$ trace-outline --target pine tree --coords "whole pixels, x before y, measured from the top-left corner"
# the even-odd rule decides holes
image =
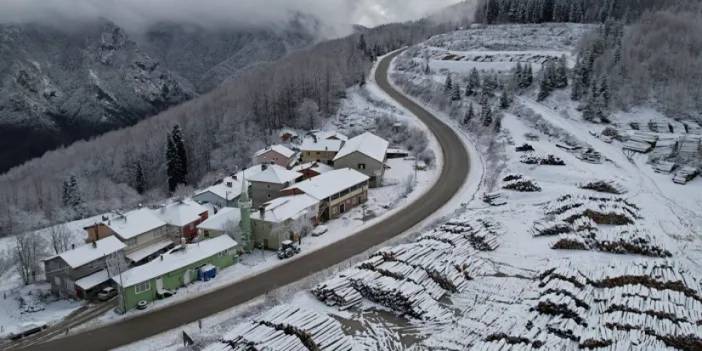
[[[426,62],[424,66],[424,73],[425,75],[429,75],[431,72],[430,66],[428,62]]]
[[[482,114],[483,126],[488,127],[493,121],[493,113],[491,107],[487,105],[483,107]]]
[[[466,89],[466,96],[472,96],[476,94],[481,87],[480,80],[481,82],[479,71],[475,68],[473,68],[470,72]]]
[[[462,99],[461,90],[459,85],[458,84],[454,84],[453,88],[450,95],[451,101],[456,102],[460,102]]]
[[[527,64],[526,70],[523,73],[523,81],[522,88],[526,88],[530,87],[533,83],[533,69],[531,64]]]
[[[175,147],[177,164],[177,178],[178,184],[187,184],[188,168],[188,163],[186,150],[181,130],[179,125],[175,125],[173,129],[172,134],[173,143]]]
[[[513,81],[515,85],[521,88],[522,82],[524,78],[524,72],[521,63],[518,62],[516,66],[512,77],[512,81]]]
[[[77,178],[72,174],[68,179],[63,182],[63,186],[62,201],[63,206],[70,208],[80,213],[80,208],[82,204],[82,198],[79,187]]]
[[[499,133],[501,130],[501,126],[502,118],[501,116],[497,116],[495,119],[494,130]]]
[[[146,189],[146,185],[145,176],[140,162],[136,162],[135,167],[134,181],[135,183],[135,189],[137,193],[142,194],[144,193]]]
[[[471,102],[469,105],[468,111],[466,113],[463,122],[464,125],[468,125],[475,115],[473,103]]]
[[[444,89],[445,93],[449,94],[451,93],[453,89],[453,85],[451,75],[452,74],[448,74],[446,79]]]
[[[545,74],[543,78],[542,76],[541,82],[539,88],[539,92],[537,97],[537,101],[542,101],[546,99],[550,94],[551,92],[551,88],[550,83],[548,78]]]
[[[484,77],[482,89],[483,94],[485,94],[491,97],[494,96],[494,92],[498,87],[497,77],[494,75],[487,75]]]
[[[167,173],[168,187],[170,193],[174,192],[178,184],[177,176],[177,156],[175,147],[170,131],[167,135],[166,162],[167,169]]]
[[[509,93],[507,89],[501,94],[500,99],[500,108],[504,110],[509,108],[511,104],[511,98]]]
[[[559,89],[566,88],[568,85],[568,74],[567,61],[565,55],[562,55],[559,59],[557,68],[555,73],[556,75],[555,87]]]

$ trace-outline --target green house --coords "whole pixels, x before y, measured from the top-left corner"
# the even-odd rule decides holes
[[[116,283],[120,291],[120,310],[127,311],[136,308],[138,302],[143,300],[149,303],[157,299],[174,294],[178,288],[186,286],[203,274],[211,273],[212,269],[219,270],[232,265],[238,261],[237,244],[231,237],[224,235],[213,239],[201,241],[196,243],[178,246],[167,253],[146,264],[135,267],[112,278]]]

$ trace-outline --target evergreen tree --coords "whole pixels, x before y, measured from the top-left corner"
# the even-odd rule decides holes
[[[546,99],[550,94],[551,92],[551,88],[550,83],[548,77],[544,75],[541,80],[541,82],[539,88],[539,92],[537,97],[537,101],[542,101]]]
[[[64,207],[70,208],[80,213],[80,208],[82,204],[82,198],[79,187],[77,178],[72,174],[68,179],[63,182],[62,203]]]
[[[483,116],[482,117],[483,124],[486,128],[487,127],[491,125],[493,121],[493,113],[491,108],[489,105],[485,105],[487,106],[484,106],[482,111],[481,111]]]
[[[146,183],[144,173],[140,162],[136,162],[135,167],[134,181],[135,183],[135,189],[137,193],[142,194],[145,192],[146,188]]]
[[[187,184],[188,170],[188,165],[187,154],[181,130],[179,125],[175,125],[172,132],[173,144],[174,144],[178,163],[177,170],[178,170],[177,177],[179,184]]]
[[[498,115],[495,119],[494,130],[499,133],[501,131],[501,127],[502,117]]]
[[[516,86],[522,88],[522,82],[524,79],[524,71],[522,65],[518,62],[515,68],[513,73],[512,80]]]
[[[530,87],[533,83],[534,78],[533,75],[533,69],[531,64],[528,64],[524,75],[525,83],[525,87]]]
[[[485,75],[483,80],[482,87],[482,91],[483,95],[486,95],[490,97],[494,96],[495,91],[498,87],[497,77],[495,75],[490,74],[486,75]]]
[[[466,89],[466,96],[472,96],[476,94],[481,87],[480,81],[481,81],[480,75],[477,69],[473,68],[470,73],[468,79],[468,81]]]
[[[448,74],[446,78],[445,83],[444,89],[445,93],[449,94],[451,93],[453,89],[453,85],[452,81],[451,74]]]
[[[425,64],[424,69],[424,73],[425,75],[429,75],[431,72],[430,66],[428,62],[426,63]]]
[[[461,99],[461,93],[459,84],[453,84],[451,94],[451,100],[454,101],[460,101]]]
[[[471,102],[469,105],[468,111],[466,113],[464,117],[463,123],[464,125],[468,125],[473,119],[475,115],[473,103]]]
[[[501,95],[500,98],[500,108],[503,109],[507,109],[510,107],[511,103],[511,97],[509,92],[506,88]]]
[[[178,184],[177,173],[178,162],[177,161],[177,156],[175,147],[170,131],[167,135],[166,162],[167,170],[167,174],[168,188],[170,193],[174,192]]]
[[[555,87],[559,89],[566,88],[568,85],[568,74],[567,61],[565,55],[562,55],[559,59],[555,74],[556,78]]]

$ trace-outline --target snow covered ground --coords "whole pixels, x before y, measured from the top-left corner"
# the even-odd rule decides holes
[[[24,286],[19,272],[14,264],[16,242],[14,237],[0,238],[0,260],[2,271],[0,275],[0,293],[3,297],[0,301],[0,336],[10,333],[25,324],[38,323],[47,323],[51,324],[59,321],[82,306],[82,302],[54,298],[50,293],[50,286],[45,283],[40,283]],[[77,246],[84,244],[85,236],[84,227],[95,222],[101,216],[96,216],[67,223],[62,226],[70,236],[69,243]],[[53,254],[51,246],[51,227],[35,231],[40,238],[42,250],[47,257]],[[42,276],[37,278],[42,281]]]
[[[236,332],[251,322],[265,325],[254,344],[263,350],[291,335],[280,332],[285,326],[262,323],[271,320],[271,306],[287,305],[302,308],[301,315],[320,314],[310,318],[327,323],[327,315],[337,321],[329,330],[340,329],[352,339],[350,350],[522,350],[535,348],[564,350],[597,349],[693,350],[702,348],[702,178],[683,186],[672,183],[671,176],[654,173],[644,154],[627,158],[620,142],[606,143],[596,136],[605,126],[583,122],[564,90],[539,104],[530,91],[516,99],[512,108],[504,112],[500,133],[474,124],[464,125],[448,116],[463,116],[462,109],[468,101],[465,97],[458,108],[426,104],[461,133],[473,154],[471,178],[453,201],[409,235],[305,280],[280,289],[254,301],[203,320],[202,330],[196,322],[123,348],[131,350],[181,349],[180,331],[186,330],[201,347],[209,345],[214,350],[237,350]],[[539,52],[570,51],[588,26],[556,25],[497,26],[440,35],[410,51],[419,62],[432,50],[475,51],[511,51]],[[588,163],[576,154],[555,145],[569,142],[592,148],[602,155],[602,163]],[[441,83],[446,73],[435,70],[432,77],[420,77],[416,69],[404,71],[402,65],[396,75],[414,84]],[[531,157],[552,155],[565,165],[540,165],[523,163],[524,153],[515,149],[527,142],[534,150]],[[525,192],[503,189],[510,175],[531,181],[541,191]],[[507,204],[492,207],[475,194],[479,185],[479,193],[499,193]],[[594,181],[611,182],[619,195],[580,187]],[[363,101],[361,93],[351,92],[349,101],[367,114],[375,107]],[[442,88],[441,84],[412,86],[414,92]],[[568,240],[584,246],[554,248]],[[385,97],[372,84],[366,89],[379,98]],[[561,234],[546,235],[551,228],[565,228]],[[308,325],[298,329],[319,336]],[[456,61],[457,65],[475,66],[472,61]],[[614,116],[625,121],[630,115]],[[419,92],[417,100],[428,98]],[[349,214],[348,223],[358,214]]]

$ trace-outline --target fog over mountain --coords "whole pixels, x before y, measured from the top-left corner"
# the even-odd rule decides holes
[[[146,30],[150,25],[164,21],[194,24],[205,26],[262,26],[269,27],[273,24],[286,23],[294,13],[302,13],[319,19],[322,24],[322,34],[326,37],[334,37],[349,34],[354,24],[358,24],[371,27],[386,23],[417,19],[460,0],[267,0],[202,0],[198,1],[186,0],[4,0],[0,6],[0,22],[11,23],[32,21],[51,22],[64,26],[68,23],[89,19],[106,18],[128,31]]]

